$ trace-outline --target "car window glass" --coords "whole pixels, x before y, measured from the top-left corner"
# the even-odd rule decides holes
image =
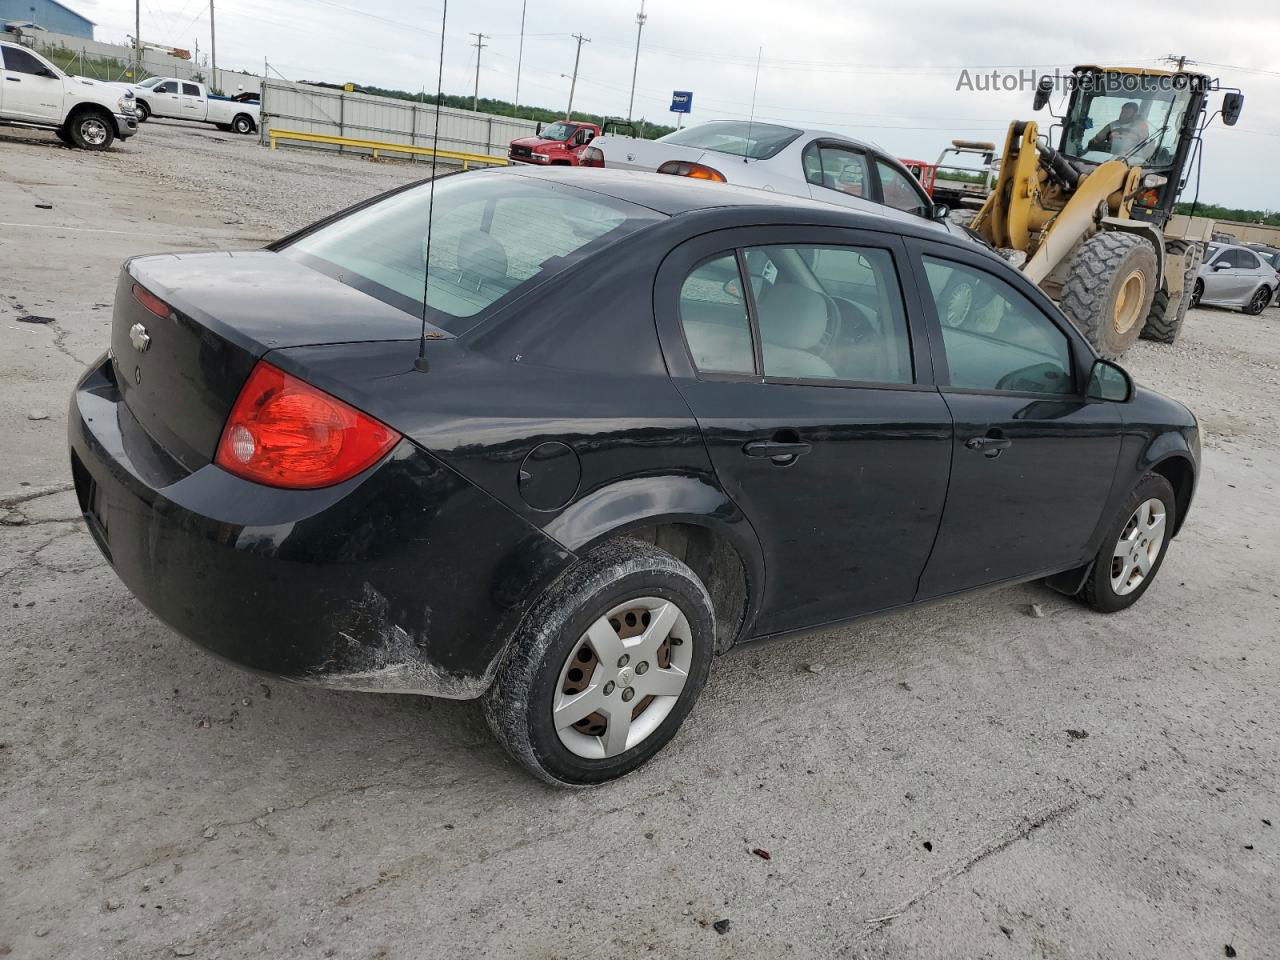
[[[870,190],[868,184],[869,176],[866,156],[860,152],[838,147],[826,147],[816,148],[811,145],[805,152],[804,159],[806,178],[812,183],[853,196],[869,198]]]
[[[920,191],[911,184],[907,177],[895,168],[877,158],[876,164],[880,179],[884,204],[896,209],[925,216],[929,210],[929,205]]]
[[[184,83],[182,86],[182,91],[184,95],[191,96],[199,96],[200,93],[198,85]]]
[[[427,210],[433,209],[429,254],[428,320],[456,333],[468,329],[481,312],[507,298],[524,285],[559,272],[661,217],[652,211],[611,198],[529,178],[486,175],[482,173],[441,177],[435,186],[433,203],[429,183],[398,192],[322,225],[282,249],[284,253],[402,309],[418,314],[422,310],[427,246]]]
[[[1237,253],[1240,261],[1239,265],[1243,268],[1251,270],[1256,270],[1260,266],[1259,262],[1253,253],[1245,250],[1238,250]]]
[[[817,379],[891,383],[912,383],[911,353],[905,314],[892,256],[888,251],[863,247],[803,245],[752,248],[745,253],[757,310],[765,376],[789,379]]]
[[[749,319],[741,290],[740,276],[735,254],[729,253],[703,263],[690,273],[682,285],[679,303],[680,318],[695,366],[704,372],[754,373],[754,360]]]
[[[3,50],[4,64],[5,68],[13,72],[31,75],[37,74],[41,71],[48,68],[32,55],[25,51],[5,46]]]
[[[978,389],[1057,394],[1075,393],[1068,338],[1039,308],[1005,282],[988,273],[958,263],[924,257],[925,271],[942,329],[943,341],[952,386]]]

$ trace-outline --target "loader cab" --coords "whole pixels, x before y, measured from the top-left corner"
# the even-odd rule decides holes
[[[1073,72],[1070,97],[1058,151],[1083,170],[1116,159],[1144,169],[1141,191],[1133,202],[1132,217],[1162,225],[1172,213],[1198,133],[1201,118],[1212,79],[1199,73],[1091,67],[1077,67]]]

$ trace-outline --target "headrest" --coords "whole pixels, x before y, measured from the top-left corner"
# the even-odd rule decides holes
[[[819,293],[797,284],[781,282],[774,285],[763,297],[760,306],[760,322],[762,335],[765,340],[781,346],[804,350],[817,345],[825,334],[828,324],[827,300]]]

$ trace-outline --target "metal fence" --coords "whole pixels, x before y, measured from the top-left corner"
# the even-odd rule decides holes
[[[271,127],[311,133],[428,147],[432,146],[437,108],[431,104],[345,91],[270,78],[263,83],[260,132],[262,143],[267,141]],[[537,125],[532,121],[443,107],[440,111],[439,149],[488,155],[505,154],[507,145],[512,139],[533,135]],[[335,146],[315,145],[316,149],[341,149]]]
[[[42,31],[32,33],[35,49],[61,64],[70,74],[112,82],[131,82],[134,52],[131,46],[106,43]],[[160,76],[187,79],[197,76],[230,96],[240,91],[257,92],[262,81],[259,75],[218,68],[215,79],[212,70],[193,61],[176,58],[157,50],[144,48],[142,55],[143,76]]]

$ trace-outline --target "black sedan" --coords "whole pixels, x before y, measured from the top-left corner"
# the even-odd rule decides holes
[[[418,183],[349,210],[258,251],[137,257],[124,265],[117,288],[111,349],[80,380],[71,402],[70,443],[74,483],[90,532],[122,580],[158,617],[204,648],[243,666],[307,684],[481,700],[496,736],[535,775],[559,784],[597,784],[636,769],[671,739],[703,687],[714,655],[747,640],[806,630],[989,586],[1039,579],[1105,613],[1128,607],[1148,589],[1189,509],[1200,463],[1197,421],[1185,407],[1134,385],[1123,369],[1101,360],[1046,297],[996,256],[938,228],[740,188],[637,173],[527,169],[464,173],[436,181],[430,244],[425,243],[431,187]]]

